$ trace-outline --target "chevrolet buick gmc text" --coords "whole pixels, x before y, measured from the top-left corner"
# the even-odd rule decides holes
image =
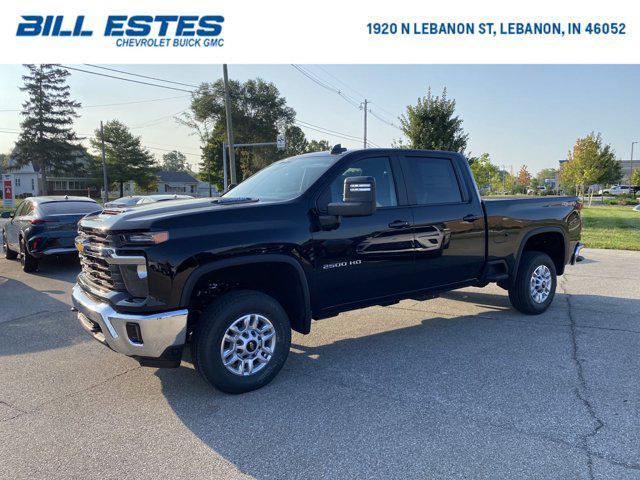
[[[580,260],[581,205],[576,197],[544,197],[521,199],[481,200],[466,158],[453,152],[388,149],[343,150],[338,144],[331,152],[307,154],[278,161],[249,178],[220,198],[171,201],[133,208],[111,209],[81,219],[76,242],[83,267],[73,291],[73,302],[82,326],[96,339],[120,353],[136,358],[143,366],[178,367],[185,346],[189,345],[196,370],[217,389],[236,394],[266,385],[279,372],[288,355],[292,331],[309,334],[312,321],[371,305],[389,305],[405,299],[429,299],[444,291],[494,282],[508,291],[512,306],[525,314],[540,314],[549,307],[566,264]]]

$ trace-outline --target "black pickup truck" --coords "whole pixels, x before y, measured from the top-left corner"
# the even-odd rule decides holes
[[[495,282],[508,291],[512,306],[525,314],[540,314],[549,307],[565,265],[580,259],[581,205],[576,197],[547,197],[482,201],[465,157],[452,152],[387,149],[343,150],[338,144],[331,152],[307,154],[279,161],[252,176],[221,197],[168,202],[126,209],[109,209],[81,220],[76,241],[83,267],[72,293],[80,323],[93,337],[118,352],[136,358],[143,366],[178,367],[185,346],[189,344],[196,369],[214,386],[226,392],[239,393],[261,387],[276,376],[288,356],[292,331],[309,334],[312,321],[371,305],[389,305],[406,298],[429,299],[444,291]]]

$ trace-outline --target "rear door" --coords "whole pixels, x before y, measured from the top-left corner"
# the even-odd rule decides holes
[[[325,212],[328,203],[342,200],[344,179],[351,176],[373,176],[376,181],[377,210],[372,216],[342,217],[338,227],[331,230],[323,230],[313,233],[314,275],[312,298],[317,302],[313,309],[324,309],[352,303],[366,302],[372,299],[396,294],[410,290],[413,271],[413,250],[412,209],[407,204],[405,190],[398,159],[392,156],[379,154],[371,157],[358,158],[349,163],[323,190],[315,205],[321,214]]]
[[[479,198],[471,189],[469,174],[459,167],[457,157],[434,154],[429,155],[408,153],[402,156],[402,166],[407,182],[408,198],[413,207],[415,242],[416,288],[425,289],[458,283],[479,277],[484,264],[484,218]]]

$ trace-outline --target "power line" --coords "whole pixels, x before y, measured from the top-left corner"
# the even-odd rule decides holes
[[[367,96],[351,87],[342,80],[336,76],[332,74],[327,70],[321,66],[320,65],[316,65],[317,69],[318,68],[338,82],[344,86],[364,99]]]
[[[321,87],[338,95],[355,108],[359,109],[359,102],[356,100],[345,94],[339,89],[315,76],[314,74],[295,64],[291,64],[293,68],[294,68],[298,71],[303,75]]]
[[[297,120],[293,122],[305,128],[306,128],[328,135],[337,137],[352,141],[361,142],[361,137],[333,130],[328,129],[324,127]],[[381,147],[368,139],[368,143],[376,147],[381,148]]]
[[[162,85],[131,79],[121,77],[92,71],[69,66],[61,65],[63,68],[90,74],[129,82],[134,83],[161,88],[189,93],[193,93],[193,91],[170,86]]]
[[[138,104],[149,103],[177,99],[190,98],[190,96],[184,95],[179,95],[179,96],[142,100],[122,102],[110,103],[105,104],[85,105],[81,105],[78,109],[92,108],[105,107],[118,106]],[[0,112],[21,112],[21,109],[0,109]]]
[[[148,79],[154,80],[162,82],[191,87],[198,88],[198,85],[189,84],[155,77],[143,75],[125,71],[107,67],[96,65],[89,64],[85,64],[86,66],[100,69],[119,73],[132,76]]]
[[[386,124],[397,129],[402,131],[402,129],[398,126],[396,125],[392,122],[386,120],[380,116],[370,109],[369,112],[373,117]]]

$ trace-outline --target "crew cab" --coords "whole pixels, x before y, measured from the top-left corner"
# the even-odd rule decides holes
[[[265,386],[278,373],[288,356],[292,330],[308,335],[312,321],[334,316],[341,312],[373,305],[389,305],[408,298],[422,300],[436,297],[440,292],[495,282],[507,291],[513,307],[526,314],[542,314],[553,300],[558,278],[568,264],[580,260],[581,205],[576,197],[544,197],[482,201],[466,159],[459,153],[396,149],[370,149],[346,151],[337,144],[330,152],[306,154],[281,160],[256,173],[219,198],[165,202],[128,209],[106,211],[81,220],[77,242],[83,267],[73,291],[73,302],[82,326],[96,339],[120,353],[136,358],[143,365],[176,367],[187,345],[196,368],[212,386],[234,394]]]

